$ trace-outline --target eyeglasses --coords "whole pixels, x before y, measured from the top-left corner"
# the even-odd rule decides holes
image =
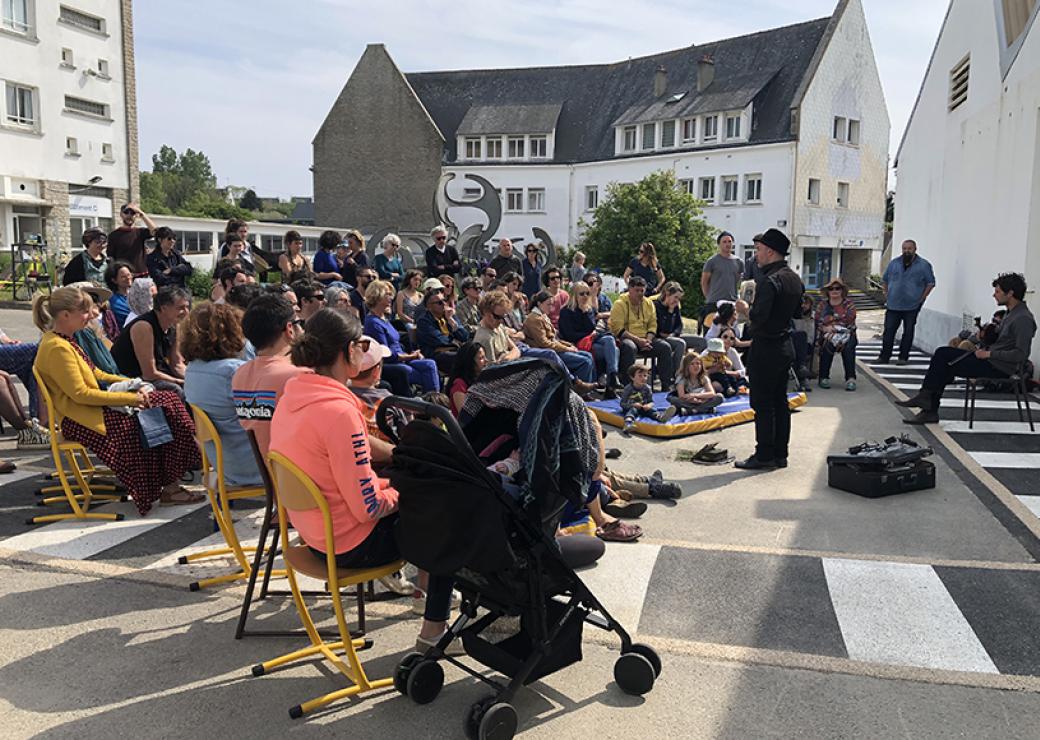
[[[296,319],[291,322],[293,327],[299,328],[303,329],[305,325],[305,321],[301,319]]]
[[[495,279],[493,278],[497,278],[497,272],[492,271],[488,271],[484,273],[484,277]]]
[[[507,316],[504,314],[499,315],[501,314],[491,313],[492,317],[498,322],[503,322]]]
[[[323,302],[326,300],[324,294],[315,294],[317,295],[305,296],[304,299],[311,302],[318,301]]]
[[[548,281],[553,281],[562,279],[561,278],[561,276],[557,274],[558,275],[551,275],[547,277]]]
[[[363,352],[368,352],[371,344],[371,340],[364,338],[359,339],[355,340],[354,339],[353,344],[357,345]]]
[[[427,305],[431,306],[440,305],[444,305],[446,301],[442,300],[431,300]]]
[[[586,296],[590,295],[590,291],[576,291],[576,295],[579,296]]]
[[[530,250],[526,250],[526,254],[537,254],[539,250],[533,249]]]
[[[435,236],[435,241],[446,241],[447,237],[445,236],[437,236],[436,238]]]
[[[839,287],[838,288],[837,286],[828,288],[829,293],[830,292],[841,292],[843,288]]]

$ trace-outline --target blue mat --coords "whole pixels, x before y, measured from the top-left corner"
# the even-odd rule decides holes
[[[647,436],[669,438],[704,433],[754,420],[754,411],[750,409],[749,396],[739,395],[725,401],[711,413],[686,416],[678,414],[664,424],[645,417],[638,417],[635,424],[634,431]],[[618,400],[590,402],[587,404],[602,422],[619,428],[624,426],[624,417]],[[789,393],[788,398],[789,407],[794,410],[808,402],[805,393]],[[655,409],[662,412],[669,407],[666,392],[658,392],[654,394]]]

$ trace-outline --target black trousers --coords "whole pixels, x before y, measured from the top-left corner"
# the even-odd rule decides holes
[[[933,409],[938,409],[941,398],[946,386],[957,377],[986,378],[1007,378],[1008,374],[998,369],[987,360],[978,358],[972,353],[954,347],[939,347],[932,357],[921,388],[935,394]],[[956,359],[955,365],[949,364]]]
[[[857,340],[854,335],[844,346],[841,352],[842,361],[846,380],[856,379],[855,351]],[[830,371],[836,353],[832,343],[824,339],[820,350],[819,375],[821,379],[830,377]]]
[[[912,310],[904,311],[887,309],[885,313],[882,346],[880,357],[886,361],[891,357],[896,332],[902,323],[903,332],[899,347],[899,358],[907,361],[912,348],[916,324],[920,307]]]
[[[755,338],[749,352],[750,406],[755,411],[756,458],[763,461],[787,458],[791,427],[790,414],[787,397],[788,375],[794,360],[794,349],[790,338],[772,339]]]

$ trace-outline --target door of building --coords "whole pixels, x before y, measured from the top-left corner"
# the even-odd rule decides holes
[[[832,276],[832,249],[826,249],[806,248],[803,253],[802,279],[807,289],[817,289],[828,283]]]

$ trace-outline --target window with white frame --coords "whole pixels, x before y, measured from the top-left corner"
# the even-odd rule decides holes
[[[662,147],[673,147],[675,144],[675,135],[676,125],[674,120],[670,120],[662,122]]]
[[[547,158],[547,136],[540,135],[538,136],[531,136],[529,141],[530,147],[530,158]]]
[[[821,181],[818,179],[810,178],[808,182],[808,190],[807,197],[808,203],[815,205],[820,205],[821,189]]]
[[[467,159],[480,159],[482,156],[482,140],[478,137],[467,137],[465,140],[465,155]]]
[[[637,126],[626,126],[623,130],[623,151],[628,152],[635,151],[637,143]]]
[[[860,142],[860,121],[855,119],[849,119],[848,122],[847,139],[847,143],[854,146],[858,146]]]
[[[62,48],[61,53],[61,66],[66,67],[74,68],[74,54],[72,48]]]
[[[688,118],[683,120],[682,121],[682,140],[684,144],[687,144],[696,142],[697,134],[697,118]]]
[[[109,72],[109,62],[105,59],[97,59],[97,72],[99,77],[106,79],[110,77]]]
[[[85,30],[100,34],[104,34],[106,31],[104,19],[63,5],[60,8],[59,21],[66,24]]]
[[[741,115],[726,115],[726,139],[737,139],[741,138]]]
[[[832,140],[844,143],[847,139],[847,119],[844,117],[835,116],[833,120],[832,133]]]
[[[598,206],[598,195],[599,193],[598,186],[585,186],[585,211],[594,211]]]
[[[181,253],[190,254],[205,254],[211,252],[213,247],[213,236],[212,232],[189,231],[178,231]],[[315,249],[307,250],[307,238],[305,238],[304,251],[315,251]]]
[[[30,18],[30,0],[2,0],[0,7],[0,26],[7,30],[22,34],[28,34],[32,29]]]
[[[642,150],[652,150],[656,148],[656,123],[650,123],[642,125]]]
[[[545,212],[545,188],[529,188],[527,192],[527,198],[528,212],[533,212],[540,213]]]
[[[950,74],[949,97],[948,110],[952,111],[961,105],[967,99],[970,74],[970,56],[967,56],[951,70]]]
[[[750,174],[745,176],[745,202],[750,203],[756,203],[761,202],[762,188],[762,174]]]
[[[113,145],[110,143],[102,143],[102,153],[101,160],[107,162],[114,162]]]
[[[508,157],[511,159],[522,159],[525,155],[525,141],[524,137],[508,137]]]
[[[722,203],[736,203],[739,199],[739,178],[736,176],[722,176]]]
[[[507,188],[505,192],[506,196],[505,211],[512,213],[523,212],[523,207],[524,193],[523,189]]]
[[[696,196],[695,185],[695,181],[691,178],[682,178],[684,179],[679,179],[677,184],[680,190],[691,195]]]
[[[66,155],[69,156],[78,157],[80,153],[79,154],[78,140],[74,137],[66,137]]]
[[[700,199],[710,204],[715,202],[715,177],[703,177],[699,179],[699,189]]]
[[[35,89],[7,81],[5,98],[6,102],[5,123],[28,127],[35,127],[38,123],[36,111]]]
[[[503,151],[502,143],[502,139],[497,137],[488,137],[486,141],[486,159],[501,159]]]
[[[837,182],[837,208],[849,208],[849,183],[845,182]]]
[[[713,115],[704,117],[703,130],[703,137],[704,141],[715,141],[718,137],[718,115]]]
[[[81,98],[66,95],[64,99],[65,103],[65,110],[77,114],[100,118],[108,118],[108,106],[102,103]]]

